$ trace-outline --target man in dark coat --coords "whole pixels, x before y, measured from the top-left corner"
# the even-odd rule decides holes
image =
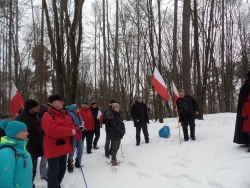
[[[105,146],[105,155],[108,160],[110,158],[110,154],[112,154],[112,146],[110,146],[111,140],[111,134],[110,132],[111,126],[106,116],[108,111],[112,110],[112,104],[114,103],[118,103],[114,100],[110,100],[109,106],[108,108],[104,110],[102,122],[105,124],[106,137]]]
[[[239,144],[249,144],[249,139],[247,133],[246,133],[242,131],[243,125],[243,120],[244,122],[242,115],[242,108],[245,101],[247,97],[250,92],[250,70],[247,74],[248,79],[247,79],[243,85],[240,90],[238,101],[237,113],[236,117],[235,130],[233,142]]]
[[[29,140],[28,144],[27,145],[27,149],[30,154],[32,159],[33,169],[33,181],[34,181],[36,174],[36,173],[38,158],[39,157],[43,156],[42,137],[42,131],[41,131],[39,122],[37,118],[37,114],[39,110],[38,104],[37,101],[30,99],[26,101],[25,102],[24,109],[21,114],[17,116],[15,120],[25,123],[27,126],[27,130],[29,134],[28,136]],[[33,187],[35,187],[35,186],[33,182]]]
[[[135,97],[135,103],[131,108],[131,113],[130,111],[131,116],[133,119],[134,123],[134,127],[136,127],[136,146],[139,146],[140,144],[140,134],[142,128],[142,130],[144,135],[145,141],[145,143],[149,143],[149,136],[148,132],[147,123],[149,123],[149,120],[147,112],[149,111],[149,106],[142,102],[142,97],[138,95],[136,96]]]
[[[97,108],[97,104],[96,101],[92,101],[91,104],[90,108],[89,108],[92,112],[94,120],[94,131],[93,133],[95,136],[93,143],[93,147],[94,149],[98,149],[97,144],[100,137],[100,122],[98,118],[99,118],[98,115],[99,111],[100,111],[98,106]]]
[[[190,136],[193,141],[197,140],[196,139],[195,134],[195,121],[196,117],[199,113],[199,109],[197,101],[191,96],[190,95],[186,95],[184,90],[182,89],[181,89],[178,91],[179,97],[176,102],[177,108],[176,106],[176,111],[178,111],[179,115],[179,122],[183,123],[182,124],[184,136],[184,140],[187,141],[189,140],[188,131],[188,124],[190,127]]]

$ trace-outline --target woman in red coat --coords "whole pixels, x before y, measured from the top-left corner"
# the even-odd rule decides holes
[[[93,139],[94,127],[94,119],[92,113],[93,112],[89,109],[89,105],[88,102],[83,102],[82,105],[82,109],[81,107],[80,113],[82,117],[83,118],[85,131],[84,132],[86,138],[87,146],[87,153],[89,154],[93,152],[91,152]]]

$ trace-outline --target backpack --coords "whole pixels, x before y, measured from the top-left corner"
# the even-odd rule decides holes
[[[168,138],[170,135],[170,130],[169,126],[164,125],[159,131],[159,136],[164,138]]]

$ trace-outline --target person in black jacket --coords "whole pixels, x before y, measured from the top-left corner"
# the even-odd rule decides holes
[[[149,120],[147,112],[149,111],[149,106],[142,102],[142,97],[138,95],[136,96],[135,97],[135,104],[131,107],[131,111],[130,113],[133,119],[134,123],[134,127],[136,127],[136,146],[139,146],[140,144],[140,134],[142,128],[142,130],[144,135],[145,141],[145,143],[149,143],[149,137],[147,123],[149,123]]]
[[[39,110],[39,107],[37,101],[30,99],[26,101],[25,102],[24,109],[21,114],[17,116],[15,120],[25,123],[27,126],[27,130],[29,134],[28,137],[29,141],[26,148],[30,154],[32,159],[33,169],[33,183],[35,178],[37,166],[38,158],[39,157],[43,156],[42,138],[42,136],[43,138],[41,129],[39,129],[40,125],[37,118],[37,114]],[[34,182],[33,184],[33,188],[35,187]]]
[[[125,134],[125,126],[122,119],[120,115],[119,109],[120,107],[118,103],[113,103],[112,106],[112,110],[110,110],[108,111],[106,116],[109,123],[111,127],[110,131],[112,146],[112,158],[111,162],[113,166],[116,166],[118,164],[117,161],[116,157],[121,141],[121,140]]]
[[[248,134],[248,133],[242,131],[243,129],[243,124],[246,119],[242,117],[242,112],[243,106],[247,98],[247,97],[250,93],[250,70],[247,74],[248,79],[247,79],[240,89],[238,100],[237,110],[235,126],[235,130],[234,135],[233,142],[239,144],[246,144],[246,145],[250,144],[250,137]],[[249,117],[248,118],[249,120]]]
[[[99,111],[99,107],[97,107],[97,105],[96,101],[92,101],[91,104],[90,108],[89,108],[92,112],[94,120],[94,133],[95,137],[93,143],[93,147],[94,149],[98,149],[97,144],[100,137],[100,122],[98,118],[98,114],[100,110]]]
[[[179,97],[176,102],[176,110],[179,114],[179,122],[183,123],[182,124],[184,136],[184,140],[187,141],[189,140],[188,131],[188,124],[190,127],[190,136],[193,141],[197,140],[196,139],[195,134],[195,121],[196,117],[199,113],[199,108],[197,102],[192,96],[188,95],[186,95],[184,90],[182,89],[181,89],[178,91]]]
[[[102,122],[105,124],[106,137],[105,144],[105,155],[108,160],[110,158],[110,154],[112,154],[112,145],[110,148],[111,137],[110,133],[111,125],[110,125],[108,120],[107,119],[106,114],[107,116],[107,112],[111,110],[112,112],[112,104],[114,103],[118,103],[114,100],[110,100],[109,106],[108,108],[104,110]]]

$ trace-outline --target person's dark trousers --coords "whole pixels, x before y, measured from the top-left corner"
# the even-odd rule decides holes
[[[93,136],[93,130],[89,130],[91,131],[86,131],[85,134],[87,146],[86,145],[88,155],[90,153],[91,153],[92,146]]]
[[[111,135],[110,131],[106,131],[106,135],[105,150],[105,156],[108,157],[109,157],[112,152],[112,143],[110,148],[110,144],[111,140]]]
[[[190,127],[190,136],[192,139],[195,138],[195,124],[194,120],[190,114],[182,114],[181,117],[181,121],[183,129],[184,136],[184,140],[187,141],[189,139],[188,130],[188,124]]]
[[[116,158],[117,152],[119,149],[120,144],[121,140],[113,140],[111,141],[112,145],[112,160],[118,160]]]
[[[96,147],[99,139],[100,137],[100,130],[95,130],[94,133],[95,137],[93,142],[93,146]]]
[[[64,155],[59,157],[53,158],[49,158],[48,161],[48,181],[47,188],[57,188],[61,187],[60,185],[64,177],[66,169],[66,165],[67,155]]]
[[[33,174],[32,181],[33,183],[36,175],[36,171],[37,167],[38,157],[31,156],[32,160],[33,170]],[[33,184],[33,188],[35,187],[34,182]]]
[[[140,143],[140,134],[142,128],[142,130],[144,135],[145,141],[146,142],[150,141],[149,140],[148,136],[149,137],[148,131],[147,124],[146,122],[144,123],[142,123],[141,126],[137,126],[136,129],[136,145],[139,145]]]

